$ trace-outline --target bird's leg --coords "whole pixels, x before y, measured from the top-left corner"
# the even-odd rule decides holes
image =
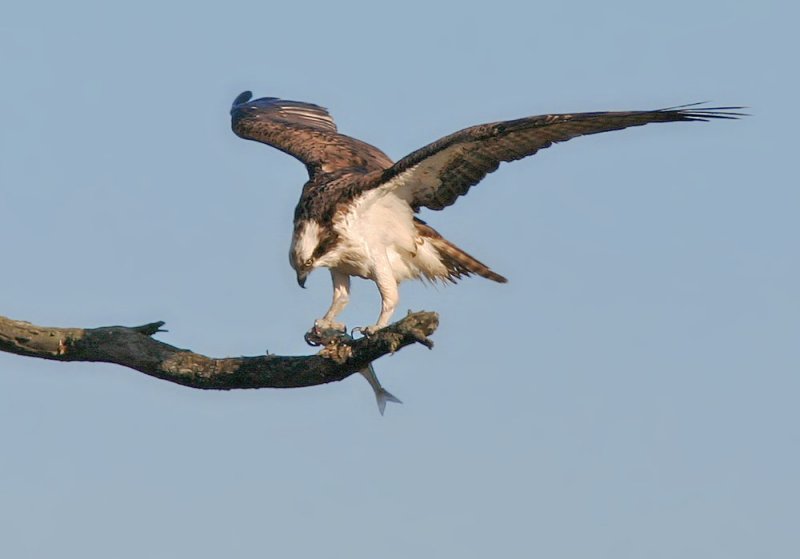
[[[331,275],[333,286],[333,297],[331,305],[324,317],[315,321],[315,327],[322,330],[331,329],[346,331],[346,326],[342,323],[335,322],[335,318],[339,315],[349,302],[350,280],[350,276],[335,270],[331,270]]]
[[[375,325],[365,327],[361,330],[365,335],[369,335],[388,325],[399,301],[398,283],[395,278],[387,257],[384,256],[377,264],[375,272],[375,281],[378,287],[381,297],[381,312],[379,316],[378,321]]]

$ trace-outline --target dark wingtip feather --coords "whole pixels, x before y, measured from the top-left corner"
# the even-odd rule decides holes
[[[231,111],[235,110],[238,105],[245,103],[251,99],[253,95],[251,91],[244,91],[237,96],[233,102],[231,107]]]
[[[336,132],[336,126],[327,109],[316,104],[282,99],[275,97],[264,97],[252,100],[253,94],[249,91],[245,91],[235,98],[230,113],[234,123],[247,118],[263,118],[267,119],[271,118],[284,124],[289,123],[327,131]]]
[[[741,111],[748,108],[744,106],[730,106],[700,107],[708,102],[706,101],[692,103],[661,109],[657,112],[667,113],[678,117],[682,120],[689,121],[708,121],[712,119],[724,119],[733,120],[752,115]]]

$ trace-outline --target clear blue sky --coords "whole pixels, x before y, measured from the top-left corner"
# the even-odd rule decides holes
[[[394,158],[470,124],[547,112],[655,108],[701,100],[750,106],[754,117],[736,122],[659,125],[575,140],[500,169],[449,210],[424,214],[440,231],[511,279],[505,286],[474,278],[448,289],[403,284],[400,309],[429,309],[442,314],[434,351],[412,347],[376,363],[382,382],[406,403],[379,417],[369,385],[357,376],[324,388],[201,393],[110,365],[49,363],[0,353],[0,556],[17,558],[426,557],[649,558],[800,557],[800,380],[800,264],[798,257],[800,190],[797,177],[798,8],[788,3],[497,2],[480,3],[238,2],[203,7],[195,3],[15,2],[0,8],[0,236],[3,240],[0,314],[41,324],[85,327],[167,320],[166,342],[215,356],[307,352],[301,334],[329,303],[328,274],[318,271],[300,291],[287,261],[292,212],[306,171],[280,152],[236,138],[229,130],[228,105],[239,91],[311,101],[329,107],[342,131],[376,144]],[[358,280],[345,319],[352,326],[374,322],[379,302],[374,285]]]

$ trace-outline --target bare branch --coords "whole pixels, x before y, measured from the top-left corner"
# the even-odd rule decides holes
[[[438,326],[438,314],[431,312],[416,312],[366,338],[353,339],[346,335],[325,337],[318,340],[324,347],[318,354],[306,356],[285,356],[269,355],[245,357],[213,358],[169,345],[152,338],[165,323],[161,321],[134,327],[114,326],[88,329],[45,327],[0,316],[0,351],[21,355],[60,361],[104,362],[118,364],[164,380],[195,388],[224,390],[246,388],[286,388],[311,386],[340,380],[365,368],[368,364],[386,354],[417,342],[432,348],[432,343],[428,338]]]

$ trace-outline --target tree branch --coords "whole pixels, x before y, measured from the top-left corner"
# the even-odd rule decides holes
[[[104,362],[118,364],[164,380],[199,389],[286,388],[312,386],[341,380],[358,371],[382,356],[414,343],[421,343],[430,348],[433,344],[428,338],[438,326],[438,314],[431,312],[415,312],[366,338],[354,339],[346,334],[328,332],[318,333],[309,340],[324,347],[318,354],[306,356],[285,356],[269,355],[246,357],[212,358],[166,344],[152,338],[165,323],[161,321],[134,327],[114,326],[87,329],[44,327],[0,316],[0,351],[21,355],[60,361]]]

